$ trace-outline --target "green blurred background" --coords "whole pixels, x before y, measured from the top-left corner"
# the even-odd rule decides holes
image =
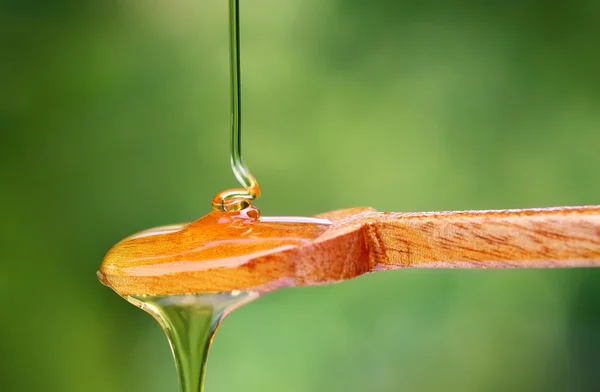
[[[596,1],[493,1],[241,0],[245,160],[259,180],[265,193],[258,203],[264,215],[309,215],[345,207],[372,206],[383,212],[537,207],[599,203],[600,189],[600,3]],[[226,0],[34,1],[3,2],[0,14],[3,54],[0,64],[1,156],[4,256],[0,273],[4,303],[1,347],[3,391],[177,391],[177,383],[167,343],[155,321],[98,283],[95,273],[105,252],[122,237],[149,227],[196,219],[210,211],[210,200],[219,190],[236,185],[228,164],[229,92]],[[476,270],[408,270],[380,273],[333,286],[280,290],[234,312],[218,332],[208,366],[207,391],[600,391],[600,270]]]

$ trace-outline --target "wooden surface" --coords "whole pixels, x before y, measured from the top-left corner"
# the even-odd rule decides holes
[[[336,211],[320,215],[321,220],[281,222],[274,218],[258,218],[255,210],[227,213],[214,212],[190,225],[175,226],[165,231],[146,232],[122,241],[109,252],[99,272],[100,279],[121,294],[168,294],[192,292],[213,292],[246,289],[268,291],[285,286],[322,284],[350,279],[369,272],[401,268],[516,268],[589,267],[600,266],[600,206],[520,210],[419,213],[380,213],[368,208]],[[222,219],[227,225],[215,226]]]

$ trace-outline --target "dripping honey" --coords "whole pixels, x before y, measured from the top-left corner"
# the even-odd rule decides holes
[[[132,303],[151,314],[161,325],[169,341],[175,362],[180,386],[182,392],[204,392],[204,378],[209,349],[216,330],[226,315],[238,307],[258,297],[272,279],[263,269],[278,269],[286,276],[293,276],[295,265],[291,260],[283,263],[275,257],[271,263],[253,263],[252,259],[264,257],[308,244],[326,230],[330,223],[326,219],[278,217],[261,218],[257,209],[250,205],[238,211],[213,211],[204,217],[190,224],[161,227],[142,232],[125,239],[111,249],[105,258],[98,274],[101,281]],[[239,282],[250,287],[254,290],[238,290]]]
[[[213,211],[191,224],[160,227],[142,232],[125,239],[112,248],[106,256],[98,273],[99,279],[133,304],[145,310],[158,320],[168,338],[175,361],[181,392],[196,392],[204,390],[204,377],[208,353],[215,331],[225,316],[235,308],[258,297],[266,284],[273,284],[271,274],[263,273],[267,270],[279,272],[283,279],[292,279],[296,266],[289,259],[283,262],[269,255],[300,248],[321,235],[329,227],[329,220],[309,218],[263,218],[251,202],[260,196],[260,186],[243,161],[241,151],[241,115],[239,27],[239,0],[229,0],[230,39],[231,115],[231,163],[234,174],[243,187],[219,192],[212,201]],[[241,282],[248,290],[238,290]]]

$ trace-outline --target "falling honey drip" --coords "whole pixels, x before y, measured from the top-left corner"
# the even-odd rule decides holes
[[[159,322],[167,336],[174,358],[180,386],[182,392],[196,392],[204,390],[204,379],[208,354],[215,332],[226,315],[238,307],[258,297],[258,293],[245,291],[234,291],[223,293],[206,293],[156,296],[150,295],[132,295],[125,297],[128,301],[146,311],[150,314]]]

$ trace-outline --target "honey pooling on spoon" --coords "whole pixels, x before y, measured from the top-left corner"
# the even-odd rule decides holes
[[[122,295],[141,294],[173,294],[207,292],[219,292],[242,289],[266,290],[278,284],[273,278],[273,272],[278,272],[283,279],[291,279],[295,273],[296,263],[291,259],[286,261],[271,256],[275,254],[295,252],[299,248],[309,245],[329,228],[330,222],[326,219],[290,217],[260,217],[257,209],[251,206],[238,211],[214,211],[190,224],[170,226],[148,230],[125,239],[108,252],[99,273],[101,281]],[[280,285],[290,285],[281,280]]]

